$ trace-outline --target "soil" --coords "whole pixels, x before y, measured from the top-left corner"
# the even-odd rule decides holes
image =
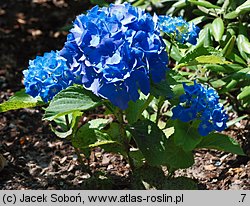
[[[40,107],[33,109],[21,109],[17,111],[11,111],[4,113],[0,113],[0,152],[7,161],[7,165],[0,171],[0,189],[116,189],[134,189],[130,167],[121,155],[108,153],[98,148],[93,150],[89,160],[82,158],[85,167],[78,160],[76,151],[67,140],[57,138],[51,131],[49,122],[42,121],[43,111]],[[29,59],[34,59],[36,55],[41,55],[47,51],[61,49],[66,38],[68,26],[77,15],[93,6],[88,1],[76,0],[72,1],[60,0],[1,0],[0,5],[0,103],[6,100],[15,92],[23,88],[22,79],[22,70],[27,68]],[[185,170],[179,170],[175,173],[175,177],[182,176],[195,180],[199,185],[198,189],[219,190],[250,190],[250,143],[249,123],[246,119],[241,121],[224,132],[240,142],[247,156],[239,156],[213,150],[201,150],[195,151],[195,163],[192,167]]]

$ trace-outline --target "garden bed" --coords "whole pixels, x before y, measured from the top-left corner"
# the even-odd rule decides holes
[[[0,113],[0,152],[7,160],[7,166],[0,173],[0,189],[134,189],[134,179],[129,166],[121,155],[108,153],[98,148],[93,150],[88,161],[83,157],[84,164],[90,166],[91,171],[87,171],[77,160],[76,152],[69,142],[58,138],[52,133],[48,122],[42,120],[43,111],[40,107],[33,109],[24,109]],[[6,100],[15,92],[22,88],[22,70],[28,66],[28,60],[33,58],[37,55],[53,49],[60,49],[65,41],[67,33],[63,28],[74,19],[76,15],[92,6],[84,1],[28,1],[22,0],[15,2],[2,0],[0,6],[0,103]],[[250,189],[250,143],[249,122],[243,120],[228,129],[224,132],[238,141],[239,141],[248,157],[239,156],[212,150],[195,150],[195,164],[189,169],[176,171],[175,176],[183,176],[196,180],[199,189],[236,189]]]

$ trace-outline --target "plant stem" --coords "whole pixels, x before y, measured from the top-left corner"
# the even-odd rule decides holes
[[[147,99],[143,106],[142,106],[140,114],[141,112],[141,115],[143,111],[148,107],[152,100],[153,100],[154,96],[150,94]]]
[[[120,142],[123,144],[125,152],[126,152],[129,164],[132,171],[136,168],[135,167],[132,159],[129,154],[130,150],[129,140],[127,136],[125,127],[124,126],[123,115],[123,111],[119,109],[119,112],[117,113],[117,117],[119,124],[120,128],[120,132],[121,136]]]
[[[85,172],[86,171],[91,177],[92,175],[92,173],[89,167],[89,159],[88,162],[88,166],[87,168],[83,161],[79,150],[78,148],[74,147],[74,148],[76,152],[78,161],[79,161],[82,166]]]
[[[169,58],[171,56],[172,46],[173,48],[173,44],[172,40],[170,45],[169,52]]]
[[[164,99],[161,95],[159,98],[158,106],[157,104],[157,109],[156,124],[158,125],[160,118],[161,109],[164,103]]]
[[[66,114],[65,117],[65,119],[68,131],[70,128],[70,126],[68,114]]]

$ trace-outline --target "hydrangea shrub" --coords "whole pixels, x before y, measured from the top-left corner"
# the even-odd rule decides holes
[[[108,7],[94,7],[85,14],[77,16],[69,33],[63,48],[59,51],[52,51],[29,62],[29,67],[24,72],[24,83],[27,95],[23,94],[25,100],[19,108],[30,106],[29,101],[39,101],[31,97],[41,97],[44,103],[48,105],[45,111],[44,119],[58,121],[60,120],[63,132],[54,131],[58,136],[71,139],[72,145],[88,156],[92,148],[101,147],[108,151],[118,152],[123,155],[133,169],[141,167],[145,162],[152,166],[167,166],[170,173],[180,168],[186,168],[194,164],[193,150],[200,148],[212,148],[243,155],[241,147],[229,137],[218,133],[227,128],[228,116],[216,90],[209,86],[186,78],[181,68],[185,67],[212,64],[227,64],[228,62],[205,47],[197,48],[187,52],[183,58],[175,62],[175,69],[169,69],[169,49],[162,34],[167,34],[172,42],[170,48],[177,41],[182,44],[188,43],[187,48],[195,45],[199,36],[200,28],[193,24],[187,22],[181,17],[176,17],[151,15],[140,8],[135,7],[127,3],[122,4],[112,4]],[[83,125],[79,124],[79,120],[86,110],[90,111],[100,105],[104,105],[106,109],[105,113],[113,113],[112,121],[104,118],[94,119]],[[19,96],[1,105],[0,110],[6,111],[23,98]],[[167,108],[168,113],[162,112]],[[131,144],[132,138],[135,143]],[[179,49],[175,47],[175,52]]]

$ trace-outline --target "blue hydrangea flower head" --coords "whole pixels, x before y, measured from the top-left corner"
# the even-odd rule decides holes
[[[108,7],[99,8],[98,6],[94,7],[85,14],[79,15],[74,22],[73,27],[68,35],[65,45],[60,54],[67,59],[67,63],[71,70],[77,75],[82,74],[82,83],[85,88],[92,91],[96,95],[109,100],[115,105],[122,109],[126,109],[130,100],[135,101],[139,98],[139,90],[146,95],[150,92],[150,80],[156,83],[164,79],[167,69],[168,57],[165,48],[157,23],[157,16],[153,17],[142,9],[134,7],[127,3],[118,5],[112,4]]]
[[[217,93],[213,88],[205,86],[198,84],[195,80],[194,85],[187,86],[184,82],[183,86],[186,93],[180,96],[180,104],[172,109],[173,114],[172,119],[178,119],[184,122],[187,122],[197,120],[201,121],[198,127],[198,132],[203,136],[207,135],[214,130],[219,131],[223,131],[226,127],[226,123],[228,119],[228,116],[225,111],[223,105],[219,103],[219,97]]]
[[[41,96],[44,102],[47,102],[53,98],[58,92],[75,83],[80,80],[75,77],[75,76],[69,69],[64,58],[59,55],[59,52],[52,51],[43,55],[45,56],[37,56],[35,60],[30,60],[28,69],[23,71],[24,77],[24,82],[26,93],[34,97]]]
[[[182,17],[176,17],[166,16],[160,15],[158,19],[158,23],[161,30],[169,35],[174,37],[175,39],[181,43],[184,43],[189,42],[189,43],[194,45],[197,43],[197,39],[200,31],[200,28],[192,23],[189,23],[185,21]]]

